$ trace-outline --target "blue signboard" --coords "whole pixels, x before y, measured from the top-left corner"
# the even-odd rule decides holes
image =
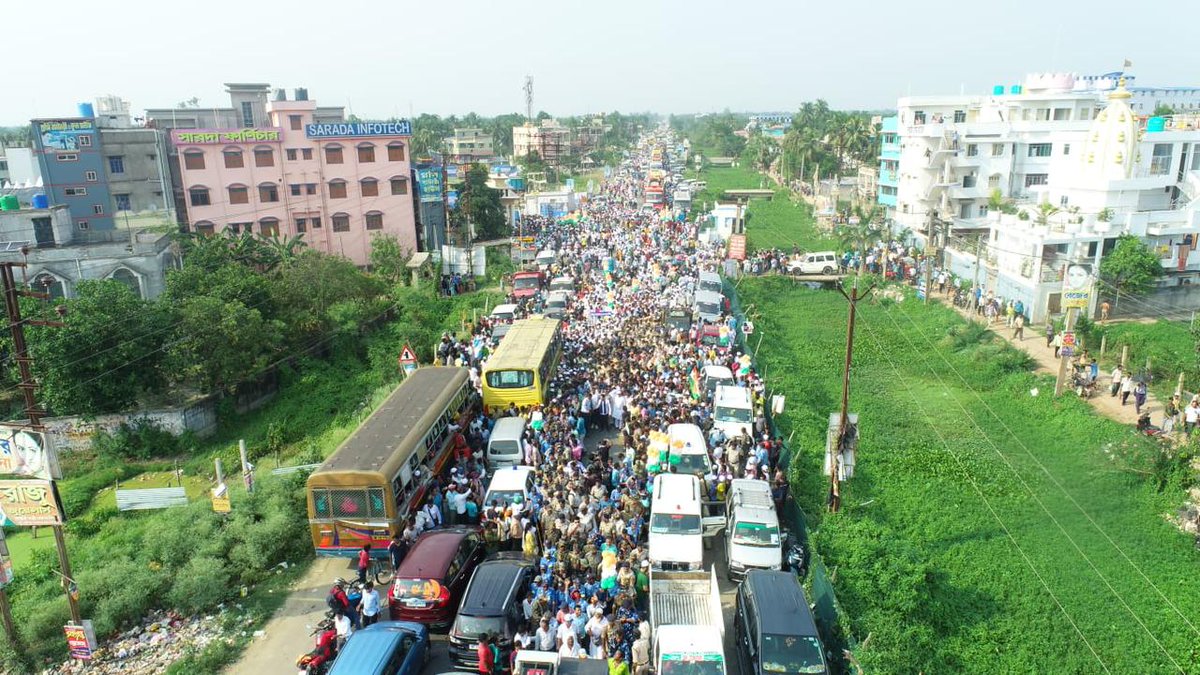
[[[438,202],[442,200],[442,173],[440,168],[433,169],[420,169],[416,170],[419,200],[422,202]]]
[[[411,136],[411,124],[407,119],[388,122],[348,122],[309,124],[305,126],[306,137],[318,139],[329,138],[342,138],[388,136]]]
[[[459,167],[456,165],[448,164],[446,168],[447,176],[448,179],[453,179],[458,178],[459,172]]]
[[[447,191],[447,203],[448,207],[452,209],[457,208],[459,193],[458,191],[452,191]]]

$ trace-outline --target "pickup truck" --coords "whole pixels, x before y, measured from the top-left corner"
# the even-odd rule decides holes
[[[607,675],[608,671],[607,661],[600,659],[580,659],[561,656],[555,652],[528,650],[521,650],[517,652],[511,675]]]
[[[717,582],[714,570],[707,571],[651,571],[649,604],[656,675],[725,675],[725,659],[722,647],[724,625]]]

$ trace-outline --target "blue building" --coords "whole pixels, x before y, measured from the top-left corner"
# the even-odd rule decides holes
[[[898,132],[898,116],[882,118],[880,136],[881,140],[880,151],[880,160],[878,182],[878,203],[886,207],[889,211],[889,218],[896,207],[899,181],[900,143]]]
[[[112,198],[107,177],[107,160],[102,148],[100,132],[93,116],[83,117],[33,120],[34,149],[41,171],[47,195],[51,204],[62,204],[68,207],[73,225],[79,231],[114,229]],[[89,106],[81,106],[81,111],[90,114]]]

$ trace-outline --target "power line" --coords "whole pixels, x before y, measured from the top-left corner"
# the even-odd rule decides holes
[[[979,423],[973,414],[956,398],[951,396],[958,407],[996,454],[1003,461],[1025,490],[1041,508],[1113,594],[1137,621],[1155,643],[1179,670],[1183,670],[1154,634],[1101,572],[1017,470]],[[1200,633],[1191,623],[1124,552],[1099,526],[1075,499],[1067,492],[1065,488],[1046,468],[982,397],[975,388],[971,386],[933,341],[929,339],[907,312],[899,310],[928,345],[955,374],[963,384],[991,413],[1038,467],[1089,521],[1142,575],[1175,612],[1180,615],[1194,632]],[[886,308],[882,311],[891,321],[897,331],[917,354],[948,393],[949,387],[925,356],[925,351],[917,346],[894,318],[891,310]]]
[[[936,434],[944,449],[954,460],[963,476],[967,478],[975,492],[1025,563],[1080,638],[1107,674],[1112,672],[1041,574],[986,496],[959,456],[952,448],[933,418],[922,405],[907,377],[903,376],[888,352],[883,348],[882,341],[875,336],[875,331],[868,322],[864,322],[867,334],[887,361],[893,372],[897,381],[901,382],[911,399],[914,406],[926,420],[929,428]]]

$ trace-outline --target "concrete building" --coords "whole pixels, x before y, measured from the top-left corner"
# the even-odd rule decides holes
[[[1069,269],[1082,278],[1091,273],[1089,309],[1094,312],[1100,298],[1139,313],[1157,315],[1200,308],[1200,152],[1200,112],[1155,118],[1137,114],[1133,109],[1134,93],[1119,85],[1108,93],[1098,111],[1090,99],[1080,100],[1058,127],[1038,134],[1030,144],[1006,138],[1003,148],[1018,177],[1009,185],[1002,178],[997,186],[1008,198],[1003,211],[989,210],[982,219],[982,244],[973,244],[951,234],[947,251],[950,266],[963,278],[979,279],[981,286],[1002,298],[1021,298],[1035,322],[1063,311],[1064,283],[1070,281]],[[1159,255],[1165,275],[1148,298],[1126,298],[1096,278],[1095,273],[1122,233],[1137,236]],[[959,142],[959,150],[971,148],[977,131],[968,126]],[[990,178],[994,169],[980,164],[974,171]],[[960,183],[950,185],[949,190],[975,190]],[[972,156],[968,149],[963,158],[991,155],[984,151]],[[1078,119],[1086,110],[1087,120]]]
[[[932,225],[957,231],[985,229],[989,195],[996,189],[1005,197],[1020,199],[1032,196],[1049,183],[1056,172],[1073,170],[1093,119],[1106,106],[1106,96],[1118,83],[1107,76],[1078,76],[1070,74],[1032,74],[1021,85],[995,86],[990,96],[968,95],[906,97],[899,100],[897,118],[882,120],[879,202],[889,206],[889,216],[898,226],[910,228],[922,241]],[[1154,90],[1142,89],[1140,104],[1132,91],[1127,91],[1131,102],[1153,110]],[[1200,105],[1200,89],[1194,97],[1175,96],[1177,105]]]
[[[219,129],[173,130],[170,135],[179,159],[182,187],[187,196],[188,230],[204,233],[251,231],[269,236],[302,236],[307,245],[323,252],[342,255],[360,265],[368,264],[372,237],[378,234],[395,236],[403,248],[417,252],[419,241],[415,222],[409,153],[410,122],[320,122],[317,105],[305,94],[299,101],[278,96],[267,104],[262,126]],[[253,104],[245,109],[255,115]]]
[[[447,153],[451,162],[459,164],[468,164],[478,162],[486,162],[494,158],[493,137],[481,129],[476,128],[454,129],[454,135],[446,139],[447,147]]]
[[[80,105],[81,117],[32,120],[34,147],[43,179],[45,191],[51,204],[62,204],[67,206],[75,226],[80,231],[114,229],[112,206],[113,202],[106,177],[107,163],[98,128],[91,112],[91,105]]]
[[[0,150],[3,154],[3,161],[7,168],[8,175],[0,181],[0,187],[6,181],[13,187],[21,185],[36,186],[41,185],[43,181],[37,157],[31,148],[26,146],[19,147],[7,147]]]
[[[162,232],[131,230],[80,230],[68,206],[54,205],[46,209],[24,208],[12,211],[0,211],[0,260],[26,261],[25,278],[34,290],[48,293],[53,297],[73,297],[75,285],[82,280],[113,279],[126,284],[142,298],[153,299],[165,289],[165,274],[176,262],[170,246],[170,236]]]
[[[554,119],[546,119],[536,126],[529,123],[519,126],[513,127],[513,153],[516,159],[522,159],[534,152],[547,164],[556,164],[566,159],[571,150],[571,130],[560,125]]]
[[[179,129],[229,129],[269,127],[267,108],[270,97],[286,100],[284,89],[273,89],[268,83],[224,83],[231,102],[228,107],[201,107],[193,101],[168,108],[148,108],[145,114],[145,123],[147,127],[168,131]],[[188,224],[187,202],[183,187],[179,158],[173,145],[168,144],[169,155],[167,165],[171,173],[171,182],[177,220],[182,225]],[[344,108],[339,106],[316,106],[312,113],[314,123],[333,123],[345,121]],[[308,99],[307,89],[297,88],[294,92],[294,99],[299,101]]]

